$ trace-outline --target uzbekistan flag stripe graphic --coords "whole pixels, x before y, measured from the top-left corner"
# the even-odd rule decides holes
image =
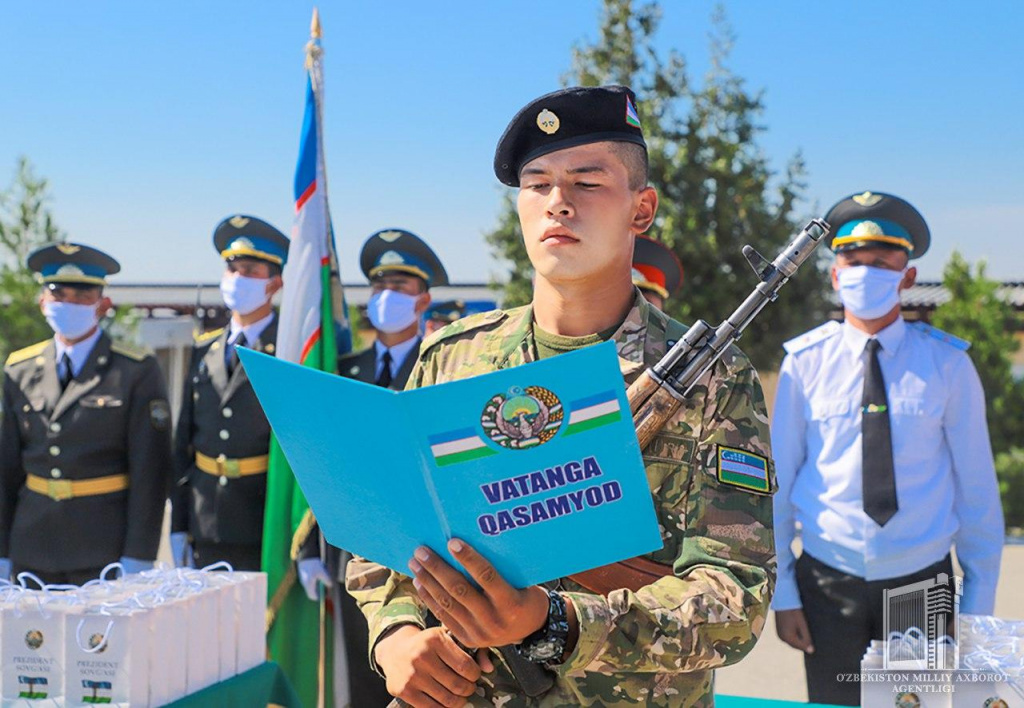
[[[467,428],[428,437],[436,463],[440,466],[486,457],[497,453],[486,445],[485,441],[471,428]]]
[[[621,414],[618,397],[614,391],[607,391],[572,403],[570,407],[569,425],[564,435],[572,435],[619,421]]]
[[[721,480],[752,489],[762,491],[769,491],[768,465],[765,458],[732,448],[719,447],[719,474]]]

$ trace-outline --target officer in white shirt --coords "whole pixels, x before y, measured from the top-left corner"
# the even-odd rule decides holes
[[[779,580],[773,600],[779,637],[804,653],[810,702],[857,705],[860,697],[860,684],[841,680],[840,674],[856,674],[870,639],[883,639],[882,591],[947,573],[952,576],[951,547],[964,571],[962,613],[992,614],[1001,554],[1004,526],[985,414],[984,394],[976,371],[966,352],[970,344],[922,323],[907,323],[902,319],[899,292],[913,285],[917,272],[908,262],[923,255],[931,242],[928,227],[914,206],[890,194],[864,192],[839,201],[825,218],[834,227],[830,245],[837,256],[830,275],[845,309],[845,323],[829,322],[786,343],[772,422],[772,441],[779,486],[775,499],[775,525]],[[791,546],[799,527],[803,553],[795,559]]]

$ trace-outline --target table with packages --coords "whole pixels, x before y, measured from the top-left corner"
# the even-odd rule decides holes
[[[24,705],[39,702],[49,705],[103,704],[135,708],[167,705],[215,686],[244,695],[267,694],[288,698],[292,690],[277,667],[266,663],[265,622],[267,581],[265,573],[219,571],[211,569],[159,569],[112,579],[103,577],[79,587],[0,583],[0,701],[5,705]],[[251,701],[227,699],[227,705],[260,705]]]
[[[283,671],[276,663],[267,662],[252,669],[169,704],[167,708],[204,708],[214,705],[237,706],[280,706],[284,708],[302,708],[301,701]]]

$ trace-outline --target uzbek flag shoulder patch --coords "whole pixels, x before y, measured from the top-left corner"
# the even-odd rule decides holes
[[[719,481],[724,484],[746,490],[767,493],[771,493],[771,485],[769,473],[769,461],[767,457],[744,450],[719,445],[717,452],[716,476]]]

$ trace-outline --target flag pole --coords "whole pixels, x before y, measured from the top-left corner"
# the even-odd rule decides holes
[[[310,77],[314,100],[316,119],[317,160],[316,171],[317,182],[321,185],[324,216],[324,222],[327,226],[326,238],[331,241],[329,209],[327,199],[326,172],[323,155],[321,94],[322,84],[322,68],[321,61],[323,50],[320,41],[322,34],[318,8],[314,5],[310,28],[310,39],[306,46],[306,67]],[[321,587],[318,592],[319,622],[317,679],[318,688],[317,708],[326,708],[326,674],[330,667],[326,666],[327,650],[326,641],[329,618],[327,611],[327,601],[326,594]],[[324,358],[328,353],[325,346],[320,348],[322,355],[319,368],[324,371],[333,370],[327,368]],[[312,511],[307,508],[304,521],[312,520]],[[321,329],[321,341],[325,334]],[[328,250],[333,251],[328,243]]]

